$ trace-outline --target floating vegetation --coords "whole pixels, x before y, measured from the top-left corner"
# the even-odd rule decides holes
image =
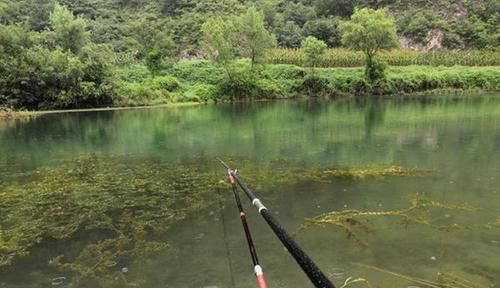
[[[472,280],[468,279],[464,276],[457,275],[457,273],[449,272],[438,272],[436,276],[437,279],[433,281],[417,277],[410,276],[398,273],[381,268],[371,265],[360,263],[353,263],[354,265],[386,274],[387,275],[395,277],[406,280],[413,284],[421,285],[421,287],[440,288],[485,288],[494,287],[484,279],[478,279]]]
[[[86,244],[76,256],[59,256],[52,259],[51,264],[62,271],[72,272],[77,282],[80,277],[93,278],[104,287],[108,280],[110,269],[121,263],[126,263],[132,258],[165,249],[168,245],[153,240],[154,235],[167,231],[172,224],[214,204],[218,199],[214,191],[217,182],[213,174],[199,173],[196,166],[176,165],[162,163],[153,159],[126,159],[91,156],[65,162],[58,166],[39,169],[30,175],[31,181],[23,185],[15,184],[3,186],[0,192],[0,214],[5,216],[0,219],[0,267],[11,264],[18,258],[29,255],[33,247],[51,239],[57,240],[70,239],[78,233],[85,235]]]
[[[46,259],[54,269],[66,273],[70,287],[78,287],[82,281],[93,281],[93,287],[129,287],[146,285],[139,275],[135,278],[128,274],[126,280],[123,274],[117,275],[118,267],[128,267],[143,258],[169,248],[169,244],[158,240],[174,223],[212,207],[220,201],[220,194],[214,193],[217,188],[226,188],[225,177],[215,159],[200,158],[196,157],[174,163],[164,162],[156,158],[100,156],[90,155],[64,161],[57,166],[41,168],[35,171],[9,176],[9,181],[0,186],[0,215],[4,215],[0,220],[0,267],[14,264],[18,259],[29,256],[38,247],[43,247],[49,241],[54,241],[64,246],[73,247],[71,253],[64,253],[64,249]],[[292,184],[303,181],[326,182],[338,179],[358,179],[373,177],[422,175],[423,171],[396,166],[352,168],[297,168],[305,165],[285,160],[274,161],[270,167],[263,169],[238,158],[238,163],[244,167],[243,177],[250,183]]]
[[[344,210],[325,213],[311,219],[307,219],[295,232],[297,234],[304,230],[314,226],[319,226],[332,225],[340,227],[348,236],[360,244],[366,247],[366,244],[358,234],[361,232],[367,232],[372,231],[371,226],[374,223],[369,220],[378,217],[386,217],[399,219],[400,223],[405,227],[411,224],[420,224],[430,226],[441,231],[460,231],[469,229],[485,229],[500,228],[500,218],[495,221],[490,223],[480,224],[464,225],[454,224],[450,226],[437,225],[432,222],[429,211],[430,208],[467,212],[474,212],[480,210],[468,204],[444,204],[433,200],[420,194],[415,194],[410,197],[409,201],[410,207],[400,210],[378,211]]]

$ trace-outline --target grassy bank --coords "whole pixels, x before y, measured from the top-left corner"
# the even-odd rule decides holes
[[[243,100],[280,99],[302,96],[327,96],[331,97],[342,96],[393,95],[417,93],[439,89],[460,91],[474,89],[495,90],[500,88],[500,67],[477,67],[457,66],[449,67],[417,66],[389,67],[384,81],[373,83],[366,81],[363,68],[321,68],[314,71],[294,65],[278,64],[264,66],[251,71],[246,63],[241,61],[226,69],[205,61],[181,61],[157,77],[151,77],[145,67],[139,64],[124,66],[115,69],[113,85],[117,97],[115,104],[120,106],[150,105],[188,101],[220,101]]]
[[[366,80],[363,67],[355,67],[319,68],[314,70],[290,64],[273,64],[258,66],[251,70],[249,63],[243,60],[237,61],[228,67],[219,66],[207,61],[193,60],[191,61],[181,61],[153,76],[144,64],[139,62],[125,65],[117,65],[110,68],[106,96],[110,103],[89,107],[101,107],[75,111],[94,111],[101,108],[105,109],[127,107],[182,105],[212,101],[244,101],[297,98],[320,96],[329,98],[342,97],[354,97],[387,96],[429,93],[441,90],[462,92],[472,90],[500,90],[500,66],[425,66],[421,65],[405,66],[389,66],[384,80],[371,83]],[[33,112],[16,112],[0,109],[0,120],[32,116]],[[45,109],[65,109],[54,104],[55,108]],[[50,113],[68,110],[51,110]]]

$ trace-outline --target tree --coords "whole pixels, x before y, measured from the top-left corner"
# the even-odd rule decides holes
[[[265,28],[264,21],[264,17],[263,13],[252,6],[248,10],[246,13],[240,16],[235,20],[237,33],[240,40],[239,43],[239,51],[242,56],[250,58],[252,70],[256,63],[261,63],[268,51],[276,46],[276,38]]]
[[[89,34],[85,31],[86,27],[86,21],[82,18],[77,18],[65,7],[60,5],[56,5],[53,12],[50,15],[50,24],[55,34],[56,42],[62,49],[71,51],[72,53],[77,54],[80,52],[81,48],[87,44],[89,40]]]
[[[221,18],[214,18],[216,19],[211,19],[204,23],[201,30],[203,34],[201,44],[204,53],[213,61],[224,65],[231,61],[235,58],[236,47],[234,41],[233,36],[235,32],[235,28],[234,23],[230,20],[224,20]]]
[[[274,32],[276,36],[278,45],[281,47],[296,48],[300,47],[301,42],[303,39],[302,30],[295,22],[291,21],[284,22],[280,21],[278,25],[275,26]]]
[[[326,43],[312,36],[308,36],[301,44],[304,52],[304,61],[307,66],[311,67],[312,74],[314,74],[314,68],[317,67],[324,56],[327,47]]]
[[[351,16],[353,12],[355,7],[359,5],[359,0],[314,0],[314,5],[318,14],[324,16],[334,16],[347,17]]]
[[[284,8],[283,15],[286,21],[292,21],[296,23],[300,28],[309,20],[316,18],[316,13],[313,7],[306,6],[301,3],[285,2],[287,3]]]
[[[335,18],[319,18],[306,22],[303,28],[303,32],[304,36],[313,36],[320,40],[324,41],[329,47],[336,47],[341,45],[341,40],[340,33],[338,27],[339,20]]]
[[[387,16],[385,10],[375,10],[368,8],[362,9],[356,9],[350,21],[342,22],[340,26],[342,35],[342,42],[344,46],[351,49],[363,51],[366,57],[366,65],[365,74],[370,82],[384,77],[384,64],[375,62],[373,58],[380,50],[387,50],[398,47],[398,43],[396,35],[396,26],[393,19]]]
[[[132,24],[132,33],[138,45],[139,50],[139,56],[145,59],[146,66],[151,73],[153,77],[164,68],[169,61],[175,57],[176,53],[175,44],[167,32],[164,24],[158,21],[151,21],[151,19],[145,18],[140,18]]]
[[[50,13],[54,11],[55,7],[55,0],[30,0],[25,2],[26,8],[28,15],[27,23],[29,27],[33,30],[38,31],[42,31],[48,27],[50,23],[49,24],[50,17]]]

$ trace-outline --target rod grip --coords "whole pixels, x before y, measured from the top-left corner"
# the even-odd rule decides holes
[[[298,264],[306,274],[310,280],[315,286],[317,288],[335,288],[331,281],[324,275],[316,265],[305,253],[287,233],[283,227],[278,223],[267,209],[262,209],[261,214],[273,231],[293,257]]]
[[[257,283],[259,288],[267,288],[267,286],[265,278],[263,274],[261,275],[259,275],[255,278],[257,278]]]
[[[254,271],[256,276],[257,282],[259,288],[267,288],[267,286],[263,271],[260,265],[255,265],[254,267]]]

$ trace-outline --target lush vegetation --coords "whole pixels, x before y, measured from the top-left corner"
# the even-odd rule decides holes
[[[471,1],[454,0],[446,1],[382,1],[292,1],[270,0],[246,1],[224,0],[199,1],[185,0],[170,1],[116,0],[112,1],[96,0],[40,0],[11,0],[0,3],[0,106],[5,108],[37,110],[160,104],[178,101],[201,100],[215,100],[287,97],[300,93],[337,95],[337,91],[362,91],[354,87],[346,89],[322,79],[342,78],[341,74],[310,78],[315,70],[305,71],[298,67],[264,67],[269,63],[316,67],[342,67],[363,66],[368,59],[367,79],[382,78],[384,65],[472,65],[491,66],[498,65],[499,23],[498,2],[493,0]],[[405,51],[377,51],[395,46],[395,32],[422,46],[431,40],[433,34],[441,35],[439,47],[461,49],[484,49],[480,51],[461,52],[451,51],[422,53]],[[389,41],[373,50],[365,49],[360,39],[368,39],[361,33],[348,33],[356,22],[378,24],[366,26],[371,28],[363,32]],[[363,50],[359,52],[329,49],[324,57],[311,58],[308,50],[323,52],[323,46],[336,47],[342,46]],[[389,73],[386,80],[377,84],[376,92],[397,93]],[[497,86],[477,81],[480,86],[440,84],[428,86],[434,88],[464,87],[491,88]],[[489,68],[480,73],[478,69],[469,69],[480,79],[493,70]],[[213,64],[202,62],[187,63],[179,60],[209,58]],[[372,92],[373,83],[365,87],[364,95]],[[304,50],[282,50],[287,47],[300,48],[304,44]],[[323,44],[310,46],[312,38]],[[238,60],[246,57],[250,62]],[[407,92],[420,89],[403,89]],[[273,49],[277,44],[281,50]]]
[[[458,51],[448,50],[424,52],[404,50],[392,50],[390,51],[382,51],[378,53],[377,58],[391,66],[404,66],[415,65],[438,66],[452,66],[456,65],[465,66],[500,66],[500,58],[498,52],[482,50],[466,51]],[[355,67],[364,66],[365,58],[363,52],[359,51],[348,50],[341,48],[331,48],[326,50],[325,55],[318,64],[319,67],[327,68],[328,67]],[[277,64],[288,64],[300,66],[308,66],[305,61],[303,49],[278,48],[273,50],[270,54],[270,63]]]
[[[346,47],[364,52],[366,65],[365,72],[366,78],[371,82],[382,80],[385,78],[384,69],[385,71],[385,63],[374,59],[377,53],[383,50],[389,50],[399,46],[396,36],[396,28],[393,19],[387,16],[385,10],[375,10],[368,8],[363,8],[354,12],[350,21],[341,22],[342,42]]]
[[[227,77],[227,70],[222,66],[215,65],[208,61],[178,61],[168,72],[168,76],[157,77],[152,80],[148,75],[147,68],[143,65],[134,65],[121,68],[116,74],[122,77],[117,83],[123,101],[136,101],[123,103],[123,105],[141,105],[146,104],[155,99],[202,101],[212,100],[216,101],[233,100],[264,99],[286,98],[303,95],[313,91],[317,95],[333,96],[350,95],[364,95],[368,93],[375,93],[381,95],[419,92],[436,89],[464,90],[469,89],[500,89],[500,69],[493,67],[469,67],[465,66],[443,67],[419,66],[389,67],[386,72],[386,81],[377,84],[366,81],[363,68],[316,68],[314,74],[315,81],[311,81],[311,72],[309,68],[304,68],[293,65],[278,64],[261,67],[255,71],[250,71],[248,61],[238,60],[230,64],[231,78]],[[143,75],[139,78],[134,76]]]

